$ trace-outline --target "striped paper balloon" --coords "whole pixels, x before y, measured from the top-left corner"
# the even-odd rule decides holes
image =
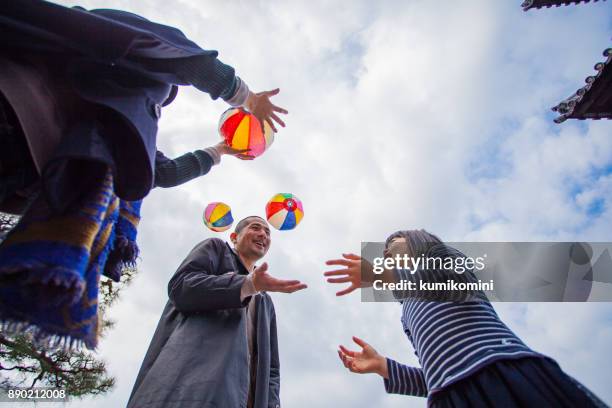
[[[224,231],[230,228],[233,222],[233,218],[231,212],[231,208],[227,204],[220,202],[214,202],[209,204],[208,204],[204,212],[203,219],[206,226],[213,231],[218,232]]]
[[[219,124],[219,133],[225,141],[228,146],[238,150],[251,149],[244,155],[255,157],[262,155],[265,151],[274,141],[274,133],[268,123],[264,121],[264,129],[262,130],[260,123],[253,114],[241,108],[230,108],[222,114]]]
[[[295,195],[288,193],[278,193],[266,204],[266,217],[271,226],[279,230],[290,230],[296,227],[302,219],[304,215],[304,212],[302,203]]]

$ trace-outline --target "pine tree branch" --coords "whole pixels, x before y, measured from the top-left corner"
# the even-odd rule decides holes
[[[9,371],[17,369],[17,370],[22,371],[30,372],[34,372],[37,371],[33,368],[35,367],[27,366],[14,366],[10,368],[5,367],[0,364],[0,370],[3,371]]]
[[[57,372],[61,371],[54,361],[47,357],[45,353],[36,351],[32,346],[22,347],[17,343],[7,339],[4,335],[0,334],[0,344],[17,349],[18,349],[30,357],[41,362],[41,370],[45,371],[42,365],[42,360],[46,363],[51,370],[49,371]]]

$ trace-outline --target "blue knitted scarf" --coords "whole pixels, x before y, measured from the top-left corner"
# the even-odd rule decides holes
[[[0,245],[0,327],[7,332],[29,331],[37,341],[42,341],[49,346],[61,346],[68,347],[84,345],[91,349],[96,348],[98,335],[98,283],[103,273],[118,282],[124,264],[135,264],[138,251],[135,241],[141,202],[124,202],[114,195],[112,174],[109,170],[106,177],[93,188],[87,197],[60,215],[52,213],[41,196],[36,199],[17,225]]]

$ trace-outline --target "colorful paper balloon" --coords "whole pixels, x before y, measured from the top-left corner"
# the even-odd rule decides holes
[[[266,206],[266,217],[269,223],[275,228],[279,230],[290,230],[296,227],[302,219],[304,215],[304,212],[302,203],[295,195],[288,193],[279,193],[272,197]]]
[[[203,219],[206,226],[213,231],[218,232],[224,231],[230,228],[233,222],[233,218],[231,212],[231,208],[227,204],[220,202],[213,202],[208,204],[204,212]]]
[[[259,120],[251,113],[241,108],[230,108],[222,114],[219,124],[219,133],[225,141],[228,146],[238,150],[250,149],[250,151],[245,153],[246,156],[255,157],[262,155],[265,151],[274,141],[274,133],[268,123],[264,121],[264,129],[262,130]]]

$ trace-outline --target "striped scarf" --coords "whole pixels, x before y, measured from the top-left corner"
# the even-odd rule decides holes
[[[118,282],[124,264],[134,265],[138,252],[135,240],[141,202],[124,202],[114,195],[112,174],[109,170],[105,177],[86,197],[61,215],[52,214],[42,197],[37,198],[17,225],[0,245],[0,328],[4,331],[13,332],[30,331],[36,340],[50,346],[79,347],[83,345],[91,349],[96,348],[98,335],[98,284],[102,273]]]

